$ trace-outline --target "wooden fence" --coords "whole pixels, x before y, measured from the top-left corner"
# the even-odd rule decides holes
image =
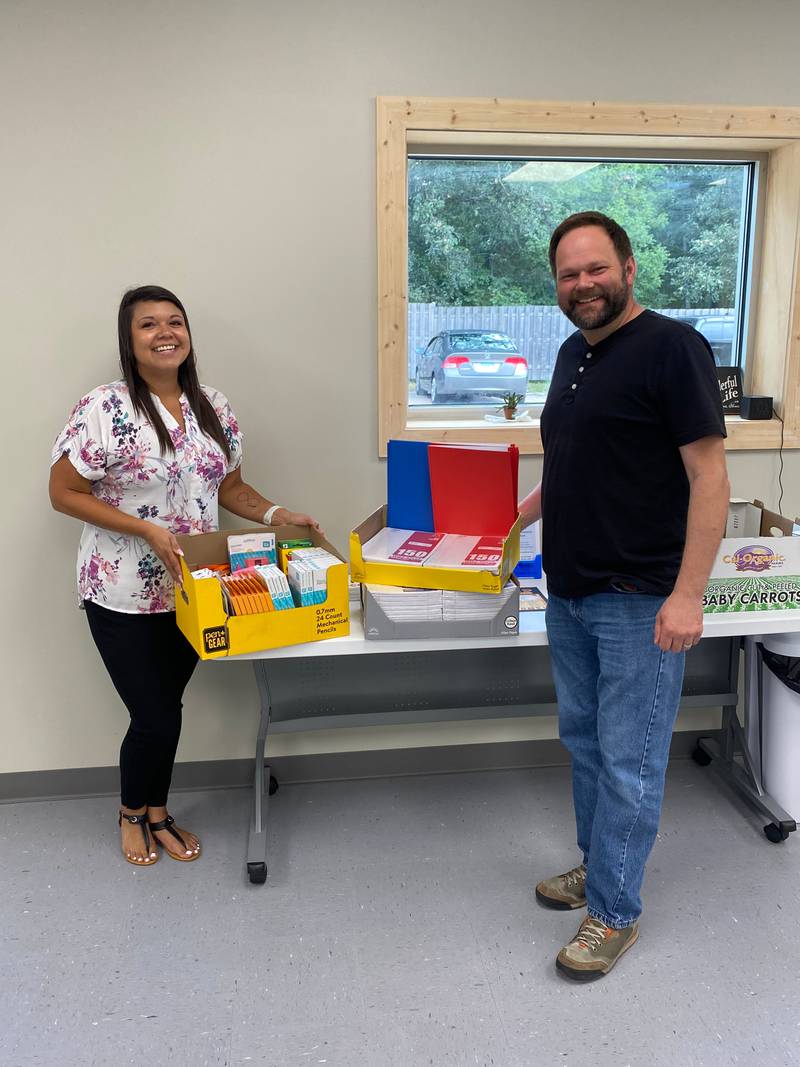
[[[411,303],[409,307],[408,336],[408,372],[410,381],[415,376],[417,352],[443,329],[480,329],[505,333],[515,341],[521,354],[528,362],[530,380],[550,380],[558,348],[565,339],[575,328],[556,306],[533,306],[529,305],[470,307],[450,307],[431,304]],[[714,317],[733,314],[734,309],[653,309],[666,316],[687,320],[692,323],[701,317]]]

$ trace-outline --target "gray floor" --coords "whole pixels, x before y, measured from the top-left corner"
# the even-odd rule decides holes
[[[736,804],[709,771],[679,760],[670,769],[662,829],[645,884],[646,911],[639,943],[605,981],[578,987],[557,976],[552,959],[579,922],[575,914],[547,912],[533,903],[532,883],[574,862],[568,774],[564,769],[464,774],[283,787],[271,803],[271,849],[268,885],[251,887],[242,872],[249,796],[245,790],[175,795],[174,812],[204,838],[205,856],[195,865],[162,859],[149,871],[128,866],[118,853],[113,801],[98,798],[0,807],[0,888],[3,914],[0,971],[0,1065],[229,1065],[436,1065],[680,1067],[800,1064],[800,836],[774,846],[763,837],[758,819]]]

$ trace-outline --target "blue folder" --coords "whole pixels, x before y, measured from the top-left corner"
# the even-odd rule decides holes
[[[427,442],[389,440],[387,455],[387,527],[430,532],[434,530]]]

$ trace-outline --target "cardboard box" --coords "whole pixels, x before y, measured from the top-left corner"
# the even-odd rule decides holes
[[[363,560],[362,546],[386,526],[387,508],[385,504],[353,530],[350,536],[350,567],[353,580],[377,584],[396,585],[418,588],[432,588],[497,593],[501,591],[519,560],[521,519],[519,515],[505,539],[499,574],[462,568],[451,568],[427,566],[418,567],[400,563],[372,562]]]
[[[497,614],[491,619],[470,619],[454,621],[415,621],[411,620],[397,621],[389,618],[373,597],[367,585],[362,585],[363,622],[365,638],[369,640],[378,639],[471,637],[500,636],[516,636],[519,631],[519,584],[512,578],[514,592],[504,604],[498,606]]]
[[[179,627],[202,659],[211,659],[348,635],[350,631],[347,564],[329,568],[327,598],[323,604],[245,616],[227,616],[220,583],[214,579],[193,579],[190,569],[227,562],[227,535],[252,532],[251,528],[200,535],[176,537],[185,555],[181,562],[183,576],[183,595],[176,589],[176,616]],[[341,559],[341,555],[316,531],[307,527],[282,526],[261,528],[274,531],[279,539],[307,537]]]
[[[760,535],[762,507],[742,499],[730,499],[725,532],[725,538],[746,537],[754,537]]]
[[[756,514],[758,518],[756,533],[735,537],[725,537],[721,543],[704,596],[704,613],[800,609],[800,536],[791,536],[800,529],[796,523],[764,508],[760,501],[749,502],[736,500],[730,503],[736,507],[729,514],[729,529],[732,515],[737,515],[742,529],[752,531]]]

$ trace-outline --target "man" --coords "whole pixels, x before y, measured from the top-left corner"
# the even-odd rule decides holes
[[[580,866],[538,884],[535,896],[544,907],[589,910],[576,935],[559,953],[555,965],[566,976],[583,982],[604,976],[638,937],[644,867],[657,833],[670,740],[681,692],[685,653],[702,637],[702,596],[724,528],[729,494],[723,439],[726,435],[713,355],[705,339],[690,326],[644,309],[633,297],[636,263],[626,232],[610,218],[595,212],[584,212],[565,219],[551,235],[550,258],[560,308],[578,328],[561,346],[541,422],[544,453],[543,480],[519,507],[526,525],[542,516],[544,562],[548,584],[547,628],[559,707],[560,738],[571,753]]]

